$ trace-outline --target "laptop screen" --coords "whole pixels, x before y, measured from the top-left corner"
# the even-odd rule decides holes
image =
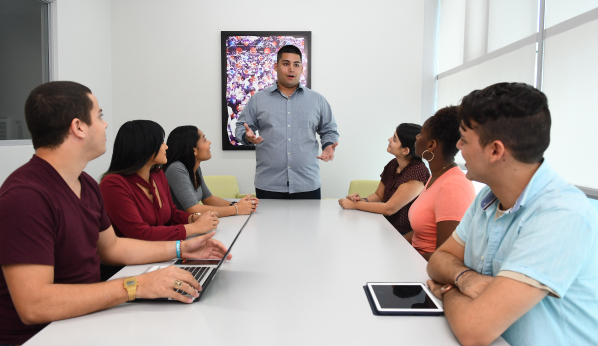
[[[216,260],[204,259],[186,259],[182,258],[177,260],[172,264],[177,265],[214,265]],[[251,213],[235,237],[221,260],[220,259],[218,265],[216,268],[217,271],[221,265],[229,254],[234,244],[242,231],[253,214]]]
[[[238,238],[244,228],[248,222],[251,218],[253,214],[253,212],[252,212],[247,219],[233,240],[229,247],[227,252],[226,252],[216,268],[215,271],[218,271],[220,267],[224,262],[231,251],[233,247],[234,244]]]

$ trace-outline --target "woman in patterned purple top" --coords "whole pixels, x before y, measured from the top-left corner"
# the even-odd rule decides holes
[[[386,218],[402,235],[412,231],[408,217],[409,208],[424,188],[424,184],[430,177],[429,171],[419,157],[415,156],[415,147],[416,135],[420,133],[421,126],[416,124],[404,123],[398,126],[393,136],[389,140],[387,151],[395,157],[385,166],[381,176],[381,181],[375,193],[365,198],[360,197],[359,194],[352,194],[338,201],[343,209],[356,209],[376,213],[383,214]]]

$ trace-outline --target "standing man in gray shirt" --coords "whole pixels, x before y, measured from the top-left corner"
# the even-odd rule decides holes
[[[328,162],[334,158],[334,151],[338,143],[337,126],[328,103],[322,95],[307,88],[299,83],[303,69],[301,52],[296,46],[288,45],[278,50],[276,68],[278,81],[274,85],[256,93],[250,100],[240,115],[236,125],[235,136],[243,145],[256,145],[256,168],[255,183],[257,198],[262,199],[321,199],[321,182],[318,159]],[[318,157],[318,143],[316,139],[316,132],[320,137],[323,153]],[[255,131],[259,131],[260,137],[255,135]]]

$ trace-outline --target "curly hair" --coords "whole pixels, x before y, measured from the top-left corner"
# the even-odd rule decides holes
[[[459,150],[456,145],[460,138],[460,123],[457,117],[457,106],[449,106],[440,109],[430,118],[429,118],[427,126],[430,132],[430,138],[442,144],[442,155],[448,160],[452,160],[458,152]]]

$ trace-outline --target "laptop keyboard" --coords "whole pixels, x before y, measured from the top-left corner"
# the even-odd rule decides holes
[[[178,267],[180,268],[187,271],[191,273],[199,283],[208,272],[210,268],[211,267]],[[186,292],[179,289],[175,289],[175,292],[182,294],[185,296],[189,296],[190,298],[190,295],[186,293]]]

